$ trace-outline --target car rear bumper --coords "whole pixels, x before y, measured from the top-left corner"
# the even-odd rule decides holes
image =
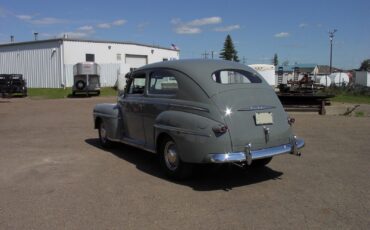
[[[305,143],[303,139],[298,139],[295,137],[293,137],[291,143],[269,148],[257,150],[251,150],[251,144],[245,145],[245,151],[241,152],[221,153],[214,153],[208,155],[208,161],[212,163],[244,163],[251,164],[253,160],[255,160],[272,157],[283,154],[289,153],[295,155],[299,156],[302,154],[298,150],[304,147]]]

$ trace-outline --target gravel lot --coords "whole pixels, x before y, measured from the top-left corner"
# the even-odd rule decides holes
[[[155,155],[123,145],[107,152],[98,146],[97,133],[93,128],[92,109],[97,102],[114,102],[115,98],[90,98],[47,100],[35,100],[16,98],[11,100],[0,99],[0,229],[268,229],[370,229],[370,117],[321,116],[314,114],[296,113],[295,133],[305,139],[306,145],[300,158],[287,155],[275,158],[268,166],[259,170],[245,170],[232,166],[200,168],[194,178],[180,183],[167,180],[161,172]]]

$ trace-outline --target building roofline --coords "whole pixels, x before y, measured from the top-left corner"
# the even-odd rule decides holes
[[[141,43],[126,41],[119,41],[101,40],[85,39],[65,38],[53,38],[51,39],[36,40],[30,41],[16,42],[12,42],[0,44],[0,48],[3,47],[11,46],[24,45],[42,43],[62,41],[82,42],[99,43],[108,43],[119,44],[134,45],[161,49],[175,51],[181,51],[169,48],[156,45],[150,45]]]

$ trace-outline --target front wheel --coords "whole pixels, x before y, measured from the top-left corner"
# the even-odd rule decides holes
[[[192,168],[193,168],[191,164],[181,161],[177,147],[176,143],[170,138],[168,137],[163,140],[161,145],[160,148],[160,163],[162,168],[168,177],[172,178],[173,179],[184,179],[188,177],[192,174]]]
[[[108,148],[112,147],[113,144],[108,138],[106,129],[105,124],[103,120],[101,120],[99,124],[99,129],[98,127],[99,135],[99,141],[102,147],[104,148]]]

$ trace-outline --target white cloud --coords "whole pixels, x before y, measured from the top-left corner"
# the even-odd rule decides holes
[[[103,29],[107,29],[111,28],[111,24],[107,23],[101,23],[97,25],[97,27]]]
[[[70,38],[83,38],[88,36],[89,34],[90,33],[80,32],[63,32],[59,34],[58,37],[64,37],[65,35],[69,37]]]
[[[68,21],[64,19],[60,19],[51,17],[46,17],[44,18],[38,19],[26,20],[29,22],[33,24],[40,25],[50,25],[66,23]]]
[[[78,30],[83,31],[93,31],[94,30],[93,26],[86,25],[86,26],[79,27]]]
[[[305,23],[301,23],[300,25],[299,23],[299,28],[304,28],[308,26],[309,25]]]
[[[287,32],[282,32],[275,34],[274,37],[279,38],[285,38],[290,36],[291,35]]]
[[[51,25],[65,23],[68,21],[64,19],[55,18],[51,17],[47,17],[36,19],[34,19],[34,16],[28,15],[16,15],[14,16],[23,21],[25,21],[32,24],[39,25]]]
[[[174,31],[178,34],[198,34],[202,32],[201,28],[200,27],[213,24],[218,24],[222,22],[222,18],[220,17],[208,17],[206,18],[194,19],[194,20],[187,22],[182,22],[182,20],[178,18],[173,18],[170,23],[174,25]]]
[[[0,5],[0,17],[4,18],[8,15],[8,11],[4,8],[3,9]]]
[[[113,22],[112,21],[112,25],[116,26],[120,26],[124,25],[127,21],[122,19],[118,19],[120,20],[117,20]]]
[[[178,34],[198,34],[202,32],[200,28],[192,27],[190,27],[186,25],[182,25],[180,26],[179,26],[175,28],[175,32]]]
[[[222,22],[222,18],[220,17],[207,17],[209,18],[205,18],[197,19],[193,20],[187,23],[185,23],[189,26],[196,27],[208,25],[214,24],[218,24]]]
[[[18,19],[27,21],[32,19],[33,17],[29,15],[16,15],[16,16]]]
[[[121,19],[119,19],[112,22],[109,22],[101,23],[96,26],[97,27],[101,29],[109,29],[113,27],[114,26],[121,26],[125,24],[126,22],[127,24],[127,20]]]
[[[231,26],[219,27],[215,28],[214,31],[219,32],[229,32],[235,30],[240,29],[240,25],[229,25]]]
[[[148,22],[144,22],[137,25],[137,27],[138,31],[143,32],[146,27],[150,25],[150,23]]]

